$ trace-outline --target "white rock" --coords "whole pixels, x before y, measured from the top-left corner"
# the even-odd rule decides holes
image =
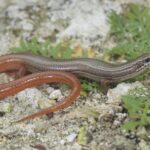
[[[48,94],[51,94],[55,89],[51,87],[48,87],[46,90]]]
[[[50,99],[60,99],[62,96],[62,94],[60,90],[58,89],[59,90],[54,90],[49,96]]]
[[[13,41],[14,37],[10,34],[9,33],[3,34],[4,33],[0,34],[0,55],[1,55],[5,54],[9,52],[9,47],[10,49],[11,42],[15,42]]]
[[[121,8],[119,3],[117,2],[113,2],[109,1],[109,3],[105,2],[103,2],[103,3],[98,0],[92,0],[94,1],[88,0],[79,1],[81,0],[76,0],[69,3],[66,2],[65,5],[61,5],[64,3],[62,1],[57,3],[52,1],[48,4],[50,8],[54,8],[58,11],[54,13],[50,12],[48,14],[51,21],[55,23],[56,22],[62,20],[63,22],[67,22],[68,26],[66,26],[65,31],[63,28],[57,35],[58,40],[60,40],[67,37],[77,37],[79,38],[82,45],[89,45],[91,40],[93,45],[94,42],[95,43],[99,43],[106,37],[109,30],[109,26],[107,21],[108,17],[106,11],[111,10],[113,9],[119,11],[117,12],[121,12]]]
[[[144,88],[143,84],[137,81],[138,82],[130,83],[121,83],[117,85],[118,86],[114,88],[109,90],[108,91],[107,95],[108,99],[108,103],[110,103],[114,101],[116,102],[120,102],[121,101],[121,97],[129,92],[129,90],[137,88]]]
[[[33,109],[34,108],[37,108],[38,106],[38,102],[40,99],[44,99],[44,97],[42,93],[42,91],[41,93],[38,89],[34,88],[28,88],[24,90],[18,93],[17,92],[17,96],[16,94],[17,98],[21,100],[26,102],[27,103],[32,104]]]
[[[142,138],[139,144],[139,148],[143,150],[149,150],[150,148],[150,147]]]
[[[69,142],[73,142],[77,135],[76,133],[72,133],[66,137],[66,140]]]
[[[60,140],[60,144],[64,145],[66,142],[65,140]]]
[[[34,27],[33,26],[33,25],[30,21],[26,20],[22,20],[24,21],[20,22],[20,24],[19,24],[22,29],[28,31],[32,31]]]
[[[122,123],[120,121],[116,120],[113,122],[114,127],[115,126],[118,126]]]
[[[21,6],[16,5],[12,5],[8,7],[6,12],[9,18],[16,19],[21,19],[22,20],[28,17],[28,14],[24,11],[20,10],[23,9]]]

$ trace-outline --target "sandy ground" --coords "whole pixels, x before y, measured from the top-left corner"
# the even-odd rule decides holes
[[[39,144],[44,145],[47,149],[62,150],[120,150],[132,150],[136,149],[140,150],[144,149],[145,150],[150,149],[150,143],[146,140],[138,137],[133,133],[125,133],[119,128],[127,114],[122,113],[121,99],[119,92],[121,87],[125,88],[126,93],[130,88],[143,87],[142,83],[137,82],[128,84],[122,83],[117,89],[118,96],[115,97],[112,93],[117,91],[109,90],[106,96],[94,88],[87,96],[80,96],[73,105],[66,109],[58,112],[51,118],[45,116],[26,122],[19,124],[14,123],[14,120],[20,119],[23,116],[40,110],[40,109],[53,104],[65,97],[69,91],[62,88],[58,89],[54,86],[44,85],[37,88],[33,88],[27,89],[13,96],[5,98],[0,104],[0,150],[34,150],[33,146]],[[21,39],[30,39],[35,35],[41,42],[48,38],[53,39],[56,43],[67,38],[72,39],[72,47],[79,45],[84,48],[94,47],[97,51],[101,52],[103,47],[107,47],[104,44],[110,29],[107,16],[110,11],[114,10],[119,14],[122,10],[122,6],[127,3],[133,2],[141,4],[149,5],[150,1],[132,0],[81,0],[59,0],[55,1],[45,0],[28,0],[24,1],[16,0],[0,0],[0,55],[8,53],[10,48],[16,46]],[[7,82],[11,80],[7,75],[1,73],[0,78],[0,82]],[[107,46],[111,46],[114,44],[107,42]],[[144,128],[140,130],[144,132]]]

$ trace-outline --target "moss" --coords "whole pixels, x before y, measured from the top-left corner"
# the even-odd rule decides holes
[[[140,88],[130,91],[129,95],[126,95],[122,97],[123,105],[128,114],[128,121],[123,124],[122,127],[124,129],[128,131],[135,130],[137,127],[142,126],[146,126],[150,125],[149,109],[150,107],[150,97],[149,93],[146,94],[145,90],[141,88]]]
[[[77,142],[82,145],[86,145],[88,140],[87,133],[87,127],[83,126],[80,128],[80,130],[77,138]]]

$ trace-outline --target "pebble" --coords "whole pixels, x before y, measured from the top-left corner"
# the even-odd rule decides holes
[[[117,1],[112,1],[108,0],[104,1],[94,0],[82,0],[68,1],[64,0],[56,1],[29,0],[23,1],[15,0],[11,1],[2,0],[0,8],[6,3],[5,7],[2,10],[1,16],[4,18],[0,21],[5,23],[4,28],[0,28],[1,33],[0,34],[0,54],[8,53],[8,50],[12,47],[16,46],[16,41],[20,41],[20,38],[25,37],[32,38],[37,31],[38,38],[42,37],[46,37],[50,38],[52,36],[59,40],[69,37],[73,37],[83,46],[88,46],[94,45],[95,47],[101,45],[108,33],[109,27],[107,19],[107,12],[112,10],[119,11],[121,8],[122,4]],[[84,124],[91,126],[92,122],[82,118],[67,120],[59,126],[53,119],[45,120],[48,132],[39,135],[34,128],[40,124],[39,121],[30,121],[26,123],[17,124],[9,124],[15,115],[16,116],[21,117],[22,113],[30,114],[32,111],[35,112],[32,107],[40,108],[38,104],[39,100],[45,101],[46,99],[44,94],[38,90],[33,88],[35,90],[28,90],[16,95],[17,99],[12,96],[11,101],[15,106],[16,112],[13,110],[11,114],[6,117],[0,117],[0,133],[4,133],[6,136],[6,143],[0,143],[0,149],[23,149],[23,145],[28,145],[33,142],[43,142],[47,144],[49,149],[53,148],[54,149],[60,146],[60,149],[75,149],[80,150],[84,147],[76,142],[76,133],[70,132]],[[107,128],[100,128],[98,121],[96,123],[95,132],[92,132],[92,138],[84,145],[87,150],[91,144],[91,140],[99,142],[102,140],[102,142],[106,143],[109,149],[113,149],[113,146],[119,141],[119,147],[124,144],[128,149],[135,149],[135,147],[145,148],[149,149],[147,142],[141,140],[139,144],[134,146],[122,135],[114,140],[115,136],[113,135],[118,135],[117,130],[111,130]],[[112,117],[118,112],[116,107],[112,108],[112,104],[106,105],[104,107],[99,102],[102,100],[100,95],[96,95],[93,101],[91,94],[85,101],[91,101],[100,106],[100,110],[105,114],[110,113]],[[122,91],[126,92],[132,84],[127,85],[129,86],[124,85],[124,87],[118,87],[117,91],[110,92],[110,97],[108,93],[109,102],[116,101],[120,101],[119,96]],[[60,90],[49,89],[48,92],[50,99],[62,99],[62,94]],[[66,115],[62,113],[53,115],[59,117]],[[84,104],[80,103],[76,107],[80,106],[84,108]],[[116,124],[121,121],[120,117],[117,118]],[[24,149],[29,149],[31,146],[25,146]],[[44,125],[44,121],[40,119],[40,123]],[[41,104],[41,108],[47,105],[47,101],[45,105]],[[6,108],[9,106],[6,99]],[[0,141],[3,139],[0,135]],[[21,104],[21,108],[17,107]],[[65,137],[62,135],[69,135]],[[42,14],[40,17],[39,12]]]
[[[62,94],[60,90],[59,89],[57,90],[52,91],[50,95],[49,96],[50,99],[58,99],[62,98]]]
[[[51,94],[55,89],[51,87],[48,87],[46,90],[48,94]]]
[[[121,83],[117,85],[118,86],[112,89],[109,89],[107,94],[108,100],[107,102],[109,103],[113,103],[113,101],[116,102],[121,102],[121,98],[122,96],[127,94],[131,89],[140,88],[144,88],[143,84],[137,81],[133,83]]]
[[[29,17],[27,13],[24,11],[22,10],[25,9],[21,7],[23,6],[17,5],[12,5],[8,7],[6,11],[6,14],[9,18],[14,19],[21,19],[22,20]]]
[[[137,136],[141,138],[142,139],[147,141],[150,140],[149,134],[146,129],[145,127],[138,127],[137,132],[136,131]]]
[[[26,31],[32,31],[34,28],[32,23],[30,22],[32,21],[24,20],[20,22],[20,28]]]
[[[76,133],[72,133],[66,137],[67,142],[73,142],[75,139],[77,135]]]
[[[60,144],[64,145],[66,142],[65,140],[60,140]]]
[[[140,150],[150,150],[150,145],[149,145],[143,140],[142,139],[139,143],[139,146]]]
[[[44,99],[40,99],[38,102],[39,107],[42,109],[49,107],[50,107],[56,104],[56,101],[54,100],[52,100],[45,98]]]

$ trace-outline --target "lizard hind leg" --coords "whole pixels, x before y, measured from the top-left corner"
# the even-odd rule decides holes
[[[16,70],[7,71],[6,74],[10,76],[15,79],[21,78],[22,77],[26,75],[27,74],[28,74],[26,67],[24,65],[20,65],[20,67]]]

